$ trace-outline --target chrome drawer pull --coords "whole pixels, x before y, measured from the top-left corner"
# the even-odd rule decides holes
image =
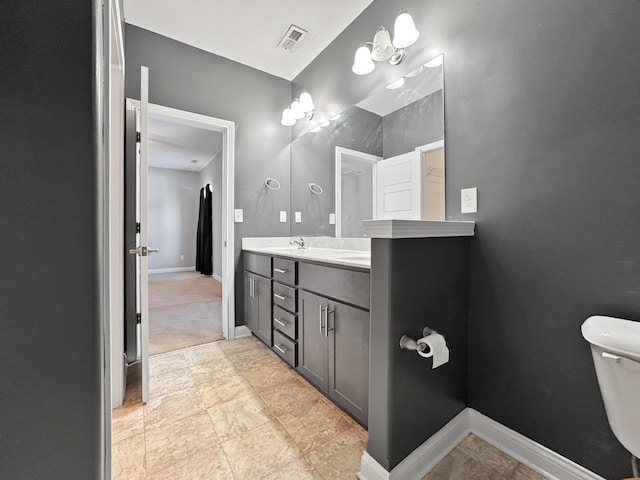
[[[288,297],[284,296],[278,294],[274,294],[274,297],[282,301],[286,301],[287,298]]]
[[[273,318],[273,321],[279,325],[283,327],[286,327],[287,323],[280,320],[276,318]]]
[[[284,274],[287,273],[287,270],[280,269],[276,268],[273,269],[273,270],[278,273]]]
[[[282,348],[280,345],[276,344],[274,344],[274,348],[275,348],[280,352],[283,354],[286,354],[287,350],[286,348]]]

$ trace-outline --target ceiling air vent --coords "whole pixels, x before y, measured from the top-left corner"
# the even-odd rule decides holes
[[[290,51],[294,49],[301,41],[305,37],[308,32],[300,27],[293,25],[291,25],[287,31],[278,44],[278,46],[286,50]]]

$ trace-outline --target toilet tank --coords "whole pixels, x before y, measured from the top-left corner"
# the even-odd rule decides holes
[[[602,316],[592,316],[582,324],[582,335],[590,343],[595,368],[610,427],[622,445],[636,457],[640,457],[640,322]]]

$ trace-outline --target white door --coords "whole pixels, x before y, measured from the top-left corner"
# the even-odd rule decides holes
[[[377,170],[376,174],[377,182],[376,193],[377,197],[376,206],[376,219],[421,219],[421,160],[419,151],[412,151],[407,153],[379,161],[376,166]]]
[[[139,153],[137,157],[135,172],[135,200],[136,220],[138,232],[136,236],[136,248],[130,249],[129,253],[137,256],[136,269],[136,305],[139,325],[137,331],[139,358],[141,363],[142,385],[142,401],[147,402],[149,398],[149,359],[148,354],[149,332],[148,285],[148,255],[159,250],[147,247],[148,232],[147,223],[147,155],[148,131],[147,127],[148,119],[148,68],[143,66],[141,70],[141,90],[139,128]]]

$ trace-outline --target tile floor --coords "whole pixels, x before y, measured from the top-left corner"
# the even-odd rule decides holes
[[[305,479],[326,480],[356,479],[362,453],[366,449],[367,432],[301,378],[264,345],[252,336],[230,342],[220,341],[150,357],[150,401],[145,405],[141,405],[139,385],[128,388],[124,406],[113,411],[112,436],[112,480],[214,480],[249,480]],[[545,480],[541,476],[471,434],[422,480]]]

